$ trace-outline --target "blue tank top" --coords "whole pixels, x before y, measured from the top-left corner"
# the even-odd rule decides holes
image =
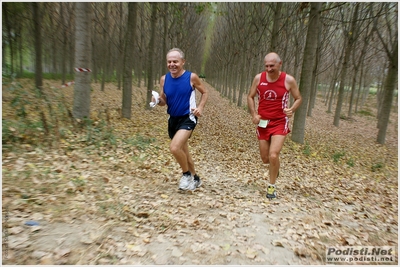
[[[170,73],[166,73],[163,90],[166,96],[167,104],[167,113],[171,116],[183,116],[191,113],[191,108],[196,108],[195,95],[195,90],[192,86],[190,80],[191,72],[185,70],[184,74],[177,78],[173,78]]]

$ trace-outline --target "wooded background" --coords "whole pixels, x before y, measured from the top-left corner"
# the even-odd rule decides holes
[[[167,72],[165,58],[167,51],[175,46],[181,48],[186,54],[185,68],[197,73],[222,94],[241,107],[245,102],[245,98],[254,76],[264,70],[263,59],[268,52],[276,51],[283,59],[283,70],[294,76],[298,82],[303,99],[303,103],[295,115],[291,139],[303,144],[306,116],[312,116],[312,109],[318,93],[322,95],[328,111],[334,113],[332,124],[339,128],[340,119],[351,119],[353,114],[361,111],[366,97],[371,94],[376,95],[378,106],[378,143],[384,144],[390,113],[397,106],[398,48],[398,2],[369,3],[355,2],[310,3],[306,2],[270,2],[266,3],[222,2],[215,3],[203,2],[152,3],[138,2],[100,2],[92,3],[50,2],[36,3],[2,2],[2,58],[3,76],[25,77],[34,72],[36,88],[42,88],[44,75],[61,81],[60,85],[71,81],[75,81],[73,114],[75,118],[89,117],[90,112],[90,82],[101,83],[103,91],[106,82],[115,82],[122,91],[121,104],[123,117],[130,118],[132,101],[132,83],[147,87],[147,99],[149,103],[152,90],[157,90],[160,76]],[[87,68],[92,72],[75,72],[74,68]]]

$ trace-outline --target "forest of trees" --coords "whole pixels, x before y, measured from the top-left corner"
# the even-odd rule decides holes
[[[2,59],[3,75],[22,77],[29,72],[35,74],[35,85],[40,89],[44,72],[50,74],[62,84],[75,80],[74,117],[83,117],[89,114],[90,82],[100,83],[103,91],[107,82],[115,82],[123,92],[121,96],[122,115],[130,119],[130,112],[132,84],[148,87],[148,100],[160,76],[166,73],[165,57],[169,48],[180,47],[186,54],[186,69],[196,72],[221,93],[239,106],[245,104],[245,96],[255,75],[263,70],[263,58],[268,52],[276,51],[283,59],[283,70],[294,76],[298,82],[304,102],[295,115],[292,138],[296,142],[303,143],[305,118],[312,115],[312,109],[318,92],[322,95],[328,111],[333,113],[332,124],[339,127],[340,117],[351,118],[353,114],[361,110],[367,95],[372,92],[376,93],[378,108],[378,143],[384,144],[390,114],[397,105],[398,47],[398,2],[287,2],[217,2],[164,2],[160,3],[132,2],[95,2],[91,3],[57,2],[24,3],[20,2],[2,2],[2,9]],[[75,68],[87,68],[91,72],[74,72]]]

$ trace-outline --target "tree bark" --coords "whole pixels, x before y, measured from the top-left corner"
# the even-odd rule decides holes
[[[153,60],[155,41],[156,28],[157,16],[157,8],[158,4],[156,3],[151,3],[151,19],[150,40],[148,50],[148,73],[147,92],[146,103],[148,103],[151,101],[152,93],[154,87],[153,80]],[[146,109],[150,109],[150,105],[146,105]]]
[[[78,68],[83,68],[90,69],[90,54],[91,44],[90,40],[91,18],[91,3],[87,2],[75,2],[76,10],[75,8],[76,16],[76,28],[75,51],[75,66]],[[91,81],[91,77],[90,72],[76,72],[75,76],[73,112],[74,118],[78,119],[89,118],[90,114],[90,97],[91,89],[90,85]]]
[[[304,58],[299,86],[303,101],[302,105],[299,107],[295,113],[293,125],[292,130],[292,140],[298,143],[304,144],[304,139],[305,125],[308,105],[312,83],[312,78],[315,58],[317,52],[318,30],[320,11],[322,6],[322,2],[312,2],[311,4],[310,19],[307,34],[306,44],[304,52]]]
[[[109,66],[109,58],[110,56],[108,52],[108,29],[108,4],[109,3],[105,2],[104,13],[104,19],[103,38],[103,44],[102,49],[103,53],[102,58],[102,67],[101,86],[101,91],[104,91],[106,79],[107,74]]]
[[[343,63],[341,71],[340,83],[339,92],[336,108],[335,113],[334,120],[333,124],[337,127],[339,127],[340,118],[341,116],[341,112],[344,96],[344,88],[346,83],[346,79],[349,62],[350,57],[352,49],[353,49],[355,39],[353,34],[355,30],[357,23],[358,13],[359,9],[359,5],[360,4],[356,3],[352,17],[351,29],[348,32],[346,38],[345,50],[344,55]]]
[[[272,32],[271,35],[271,46],[269,52],[277,52],[278,44],[279,46],[279,29],[281,14],[282,4],[284,3],[280,2],[276,2],[275,5],[274,15]]]
[[[379,120],[379,129],[377,139],[378,144],[385,144],[386,134],[388,125],[393,101],[394,93],[398,76],[398,42],[396,39],[393,49],[393,53],[391,54],[389,67],[387,76],[386,77],[384,85],[384,90],[383,101],[384,105],[382,106],[380,115]]]
[[[34,29],[35,49],[35,86],[38,88],[42,88],[43,84],[42,71],[42,39],[41,20],[40,3],[36,2],[32,2],[33,12]]]
[[[122,117],[130,119],[131,117],[132,95],[132,73],[134,58],[134,51],[136,34],[137,14],[137,2],[128,2],[128,21],[127,34],[126,32],[124,55],[125,53],[124,61],[123,84],[122,110]]]

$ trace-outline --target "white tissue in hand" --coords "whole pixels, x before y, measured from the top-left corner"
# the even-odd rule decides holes
[[[158,104],[159,102],[159,95],[156,91],[152,91],[152,94],[155,99],[156,102],[154,103]]]
[[[155,101],[156,102],[150,102],[149,104],[151,108],[154,108],[159,102],[159,95],[156,91],[152,91],[152,96],[154,97]]]

